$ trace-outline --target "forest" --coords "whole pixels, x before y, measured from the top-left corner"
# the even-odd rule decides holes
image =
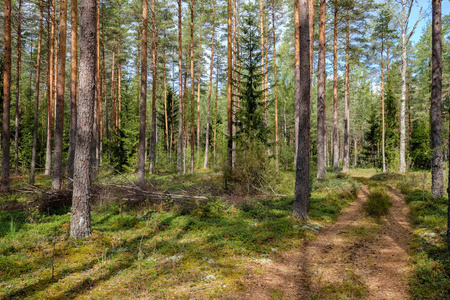
[[[450,299],[450,128],[450,2],[445,0],[175,0],[0,0],[0,137],[1,141],[0,206],[0,299]]]

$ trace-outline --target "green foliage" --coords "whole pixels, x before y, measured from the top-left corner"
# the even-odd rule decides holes
[[[430,128],[428,124],[428,120],[419,119],[412,121],[411,151],[412,167],[418,169],[430,169],[431,165],[430,137]]]
[[[379,189],[372,190],[368,196],[368,201],[364,204],[364,208],[367,214],[372,217],[379,218],[384,215],[388,214],[389,209],[392,205],[389,195],[385,192],[383,188],[377,188]]]

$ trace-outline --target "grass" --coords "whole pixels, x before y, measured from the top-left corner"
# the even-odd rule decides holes
[[[181,204],[168,203],[156,205],[147,204],[136,207],[128,207],[125,202],[103,201],[92,208],[92,236],[85,240],[74,240],[69,237],[70,215],[68,207],[52,214],[35,210],[0,212],[0,298],[55,299],[78,298],[96,299],[145,298],[228,298],[246,289],[243,279],[249,271],[249,265],[267,261],[282,251],[300,246],[306,239],[313,238],[317,232],[302,229],[301,223],[291,217],[294,174],[281,172],[276,183],[271,188],[288,196],[275,198],[264,196],[247,198],[232,204],[220,189],[220,176],[215,173],[203,173],[179,177],[169,175],[151,176],[148,182],[160,190],[209,195],[210,200],[195,206],[185,207]],[[329,175],[329,181],[321,183],[312,182],[312,194],[309,212],[312,222],[327,223],[336,219],[341,209],[356,197],[360,185],[348,177]],[[271,292],[274,298],[283,299],[283,292],[275,290]],[[50,181],[40,176],[41,188],[46,188]],[[98,183],[107,182],[107,177],[99,177]],[[123,179],[121,175],[112,179],[118,182]],[[24,182],[13,182],[17,188]],[[0,206],[5,201],[1,197]]]
[[[367,200],[364,205],[364,208],[368,216],[370,216],[378,219],[383,216],[388,214],[389,209],[392,205],[392,203],[389,196],[382,187],[378,187],[377,189],[373,189],[372,188]]]

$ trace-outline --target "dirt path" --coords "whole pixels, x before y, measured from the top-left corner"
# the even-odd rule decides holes
[[[388,215],[379,222],[365,216],[363,206],[369,192],[368,187],[363,185],[357,199],[344,210],[335,224],[321,231],[317,239],[309,242],[303,248],[283,254],[275,261],[270,264],[259,266],[262,270],[257,268],[248,275],[246,282],[248,288],[245,294],[245,299],[334,299],[338,298],[369,299],[408,299],[407,270],[407,265],[411,227],[407,218],[408,209],[400,193],[392,188],[388,190],[393,204]]]

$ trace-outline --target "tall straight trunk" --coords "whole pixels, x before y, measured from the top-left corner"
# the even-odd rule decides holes
[[[142,15],[141,54],[141,74],[140,91],[140,114],[139,147],[139,156],[138,167],[137,182],[139,186],[143,186],[145,181],[145,153],[146,131],[147,101],[147,42],[148,20],[148,0],[142,0]]]
[[[233,73],[232,66],[232,4],[231,0],[227,0],[227,66],[228,70],[227,79],[228,79],[227,86],[227,131],[228,133],[227,150],[228,167],[230,171],[232,168],[233,146],[232,148],[233,140],[233,115],[232,84],[233,86],[232,77]]]
[[[432,155],[432,180],[431,193],[434,198],[444,198],[443,153],[442,128],[442,107],[442,39],[441,6],[441,0],[433,0],[432,3],[432,78],[431,95],[430,118],[431,127],[430,136]]]
[[[217,67],[216,68],[216,82],[215,97],[215,101],[214,120],[214,128],[213,141],[213,145],[214,161],[216,161],[216,146],[217,122],[217,108],[218,96],[218,92],[219,72],[219,56],[217,56],[216,63]]]
[[[164,46],[163,53],[163,78],[164,98],[164,115],[165,127],[166,147],[167,152],[169,152],[169,133],[168,118],[167,99],[167,89],[166,70],[166,49]],[[169,158],[169,154],[168,157]]]
[[[310,70],[311,78],[312,80],[313,68],[313,64],[314,44],[314,25],[315,5],[315,0],[310,0],[308,1],[309,7],[309,21],[310,29],[309,27],[310,33],[309,32],[310,42]],[[311,83],[312,85],[312,81],[311,79]]]
[[[326,125],[326,119],[325,113],[326,107],[326,99],[325,90],[326,80],[325,57],[325,33],[326,11],[326,0],[320,0],[320,12],[319,35],[318,69],[318,88],[317,111],[317,178],[324,181],[326,178]]]
[[[38,116],[39,109],[40,83],[41,56],[42,41],[43,21],[43,0],[40,0],[39,5],[40,12],[39,25],[38,49],[37,52],[36,76],[35,87],[35,92],[34,115],[33,138],[32,157],[31,162],[29,184],[34,186],[35,180],[35,166],[36,162],[37,142]]]
[[[113,132],[116,132],[116,126],[115,107],[115,101],[116,103],[115,94],[115,54],[114,50],[113,50],[111,69],[111,92],[110,90],[111,96],[111,119],[110,117],[111,123],[111,127]]]
[[[55,4],[55,0],[52,0],[51,5],[51,22],[50,45],[49,70],[47,102],[47,133],[46,152],[45,171],[45,175],[51,175],[52,152],[51,144],[53,132],[53,104],[54,78],[55,44],[55,31],[56,21]]]
[[[200,155],[200,104],[201,96],[200,98],[201,86],[201,52],[202,50],[200,42],[199,43],[198,64],[198,68],[197,72],[198,76],[197,81],[197,151],[199,157]],[[202,35],[202,28],[200,23],[200,33],[199,37],[203,36]]]
[[[67,15],[67,0],[60,0],[60,13],[59,36],[58,62],[57,69],[57,87],[56,108],[55,137],[54,160],[53,172],[52,187],[53,190],[57,190],[61,189],[62,181],[62,157],[63,135],[63,130],[64,104],[65,72],[66,50]]]
[[[295,53],[294,57],[295,61],[295,73],[294,84],[295,82],[294,91],[294,99],[300,99],[300,48],[299,27],[300,29],[299,20],[299,0],[294,0],[294,49]],[[299,107],[297,106],[301,103],[299,101],[295,101],[294,124],[295,152],[294,161],[294,165],[296,165],[298,148],[299,112]]]
[[[300,60],[301,74],[299,86],[300,86],[300,98],[295,99],[299,104],[299,113],[298,150],[297,154],[295,191],[293,209],[293,216],[301,220],[308,220],[308,215],[307,211],[309,200],[309,181],[310,129],[310,90],[311,86],[310,67],[309,36],[309,21],[308,0],[300,0],[299,6],[300,10],[299,18],[300,30],[299,28],[300,46]]]
[[[236,82],[237,69],[236,44],[236,40],[237,26],[236,22],[237,16],[237,0],[233,0],[232,23],[232,78],[233,82]],[[237,96],[236,98],[237,91],[235,86],[233,83],[232,90],[232,125],[233,123],[232,130],[232,136],[235,137],[236,135],[236,104]],[[232,146],[232,168],[234,171],[236,159],[236,141],[233,137]]]
[[[344,128],[343,151],[343,171],[345,172],[349,170],[350,158],[350,119],[349,104],[350,98],[349,100],[350,70],[350,66],[349,62],[350,58],[350,41],[349,37],[350,33],[349,22],[349,10],[347,10],[346,27],[346,50],[345,73],[345,82],[344,105]]]
[[[9,191],[10,187],[10,164],[9,160],[10,156],[10,101],[11,97],[10,93],[11,89],[11,0],[5,0],[4,7],[5,11],[4,12],[4,62],[3,85],[3,109],[2,142],[2,163],[1,174],[0,189],[3,191]]]
[[[17,61],[16,84],[16,95],[15,110],[16,108],[15,115],[15,174],[18,174],[19,170],[19,130],[20,108],[20,78],[22,65],[21,62],[21,24],[22,4],[22,0],[19,0],[18,21],[17,19],[18,24],[17,31]]]
[[[336,0],[334,2],[334,13],[333,50],[333,117],[334,115],[333,122],[333,169],[335,174],[339,174],[339,155],[338,132],[338,107],[337,74],[337,26],[338,8],[338,4]]]
[[[73,188],[72,209],[70,229],[70,236],[77,239],[86,238],[91,234],[91,227],[90,208],[91,188],[90,165],[91,161],[90,156],[92,155],[91,146],[91,142],[93,131],[93,115],[95,99],[95,93],[96,53],[97,49],[96,44],[96,30],[97,4],[96,0],[81,0],[80,7],[80,51],[79,96],[77,134],[74,165],[74,175]]]
[[[210,117],[211,100],[212,90],[212,85],[213,69],[214,49],[215,27],[215,5],[216,3],[214,1],[213,6],[213,15],[212,20],[213,18],[212,30],[211,47],[210,68],[210,74],[208,92],[207,116],[206,125],[206,131],[205,135],[206,135],[205,147],[204,168],[206,169],[208,166],[209,141]]]
[[[100,86],[98,90],[99,94],[97,105],[98,105],[98,148],[96,160],[96,164],[95,168],[98,174],[99,170],[99,167],[102,163],[102,158],[103,136],[103,109],[102,102],[103,94],[107,92],[103,88],[103,79],[101,71],[102,71],[101,62],[101,53],[100,49],[101,41],[101,32],[100,28],[101,12],[101,5],[100,0],[97,0],[97,49],[97,65],[99,77],[98,85]]]
[[[96,176],[98,172],[99,164],[99,158],[100,136],[100,110],[102,97],[101,92],[100,67],[100,0],[97,0],[97,10],[96,33],[96,45],[97,49],[96,66],[96,72],[95,76],[96,84],[96,95],[94,107],[94,117],[93,140],[92,149],[93,153],[91,157],[92,161],[92,172],[91,176]]]
[[[381,55],[381,61],[380,65],[381,73],[381,89],[382,109],[381,107],[382,113],[382,167],[383,173],[386,172],[385,148],[385,96],[384,75],[384,64],[383,60],[384,46],[384,34],[382,34]]]
[[[190,101],[191,109],[191,133],[190,144],[191,149],[190,170],[192,175],[194,172],[194,165],[195,151],[194,144],[195,134],[194,111],[195,113],[194,102],[194,45],[194,0],[190,0],[190,17],[191,15],[190,24],[190,63],[191,69],[190,73],[191,79],[190,85],[191,89]]]
[[[183,80],[182,71],[182,4],[181,0],[178,0],[178,62],[179,84],[179,88],[178,92],[179,98],[179,116],[178,121],[179,125],[178,136],[178,150],[177,159],[178,175],[183,175],[183,98],[182,91],[183,85],[182,78]]]
[[[272,24],[273,46],[273,52],[274,74],[274,89],[275,111],[275,160],[276,168],[277,172],[279,170],[278,155],[279,132],[278,131],[278,109],[277,86],[277,66],[276,62],[277,58],[276,47],[276,43],[275,20],[275,0],[272,0]]]
[[[121,35],[119,32],[118,39],[118,43],[117,64],[117,100],[116,104],[117,108],[116,113],[116,119],[117,117],[116,124],[117,128],[121,129]]]
[[[157,133],[156,120],[156,93],[157,75],[156,71],[157,67],[157,43],[156,24],[155,1],[156,0],[152,0],[152,73],[153,77],[152,84],[152,104],[151,127],[151,133],[150,142],[149,149],[150,147],[149,166],[149,173],[152,174],[154,173],[155,156],[156,142]]]
[[[401,73],[401,94],[400,117],[400,172],[402,173],[406,172],[406,146],[405,148],[406,140],[406,102],[407,84],[406,80],[407,70],[407,47],[411,36],[416,28],[418,23],[421,19],[421,10],[420,10],[418,19],[413,28],[408,34],[408,29],[409,19],[411,12],[411,8],[413,4],[413,0],[402,0],[402,10],[400,20],[400,24],[402,35],[402,49],[401,58],[402,62]]]
[[[261,85],[262,83],[261,90],[265,91],[265,76],[264,74],[266,73],[265,66],[266,66],[265,59],[265,52],[264,31],[264,11],[263,0],[259,0],[260,20],[260,29],[261,57],[261,72],[263,75]],[[263,114],[264,125],[267,125],[267,99],[264,92],[263,103],[263,107],[264,111]]]
[[[78,52],[78,5],[77,0],[71,0],[71,58],[70,93],[70,124],[69,145],[68,168],[68,187],[71,188],[73,187],[73,166],[76,143],[77,109],[77,101],[78,95],[77,91],[78,81],[78,64],[77,60]]]

